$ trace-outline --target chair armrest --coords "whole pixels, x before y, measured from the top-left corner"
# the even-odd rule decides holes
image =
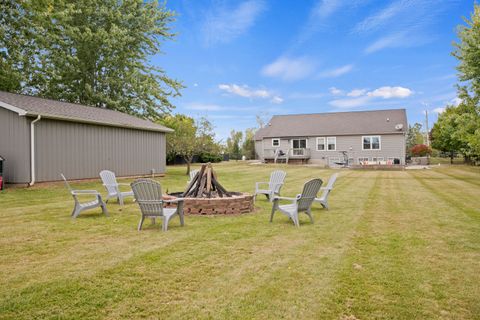
[[[84,195],[88,194],[95,195],[100,195],[100,193],[98,191],[94,190],[73,190],[71,191],[72,195]]]
[[[256,189],[258,189],[261,184],[267,184],[267,185],[270,183],[266,182],[256,182]]]
[[[298,199],[298,196],[293,198],[294,197],[285,197],[276,196],[273,198],[273,202],[274,201],[278,202],[280,200],[284,200],[293,201],[291,202],[296,203]]]

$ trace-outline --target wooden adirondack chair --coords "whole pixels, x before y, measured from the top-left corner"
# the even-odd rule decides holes
[[[279,196],[281,188],[283,185],[287,173],[281,170],[276,170],[271,173],[270,180],[269,182],[256,182],[256,189],[254,194],[254,198],[255,202],[258,194],[264,194],[270,202],[273,201],[274,196]],[[262,188],[262,185],[266,187]]]
[[[323,206],[322,207],[328,210],[329,209],[328,204],[328,198],[333,188],[333,186],[338,176],[338,173],[334,173],[330,178],[327,184],[327,186],[321,188],[320,191],[322,191],[322,193],[320,197],[315,199],[314,201],[319,203]]]
[[[106,200],[107,204],[110,198],[117,198],[118,203],[123,206],[124,202],[125,197],[133,196],[133,191],[126,191],[122,192],[120,189],[120,186],[131,186],[126,183],[118,183],[114,172],[108,170],[104,170],[99,173],[103,184],[107,191],[107,195]]]
[[[95,190],[73,190],[64,175],[60,174],[65,183],[66,186],[69,190],[73,198],[75,203],[74,208],[71,214],[72,218],[75,218],[83,211],[91,209],[98,207],[101,207],[103,213],[108,217],[108,213],[106,205],[103,201],[101,196],[99,192]],[[86,195],[95,196],[95,200],[84,202],[80,202],[79,196],[84,196]]]
[[[139,206],[142,214],[141,219],[138,225],[138,231],[140,231],[142,227],[145,218],[152,218],[152,222],[155,223],[155,218],[159,217],[162,218],[162,230],[167,231],[169,222],[174,215],[179,214],[181,226],[184,226],[184,215],[183,210],[184,200],[181,198],[177,198],[173,200],[164,200],[162,197],[161,185],[156,181],[149,179],[140,179],[135,181],[131,185],[135,199]],[[162,206],[166,203],[177,203],[177,208],[165,208]]]
[[[295,198],[282,197],[278,197],[278,196],[273,199],[273,203],[271,215],[270,222],[272,222],[275,211],[277,210],[284,214],[288,217],[294,222],[295,226],[299,227],[299,219],[298,214],[301,212],[305,212],[309,216],[311,223],[314,223],[313,217],[311,213],[311,207],[314,200],[317,194],[321,187],[322,183],[322,179],[313,179],[305,183],[302,193],[297,195]],[[289,200],[293,202],[291,204],[283,205],[279,205],[279,200]]]

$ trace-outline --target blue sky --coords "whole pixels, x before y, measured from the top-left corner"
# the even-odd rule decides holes
[[[177,13],[177,20],[171,26],[178,35],[174,41],[166,43],[162,49],[164,54],[153,57],[151,62],[167,71],[168,75],[183,81],[186,87],[182,92],[182,96],[171,101],[177,106],[174,112],[187,114],[196,118],[205,116],[214,124],[217,139],[226,139],[231,129],[240,130],[257,126],[256,115],[267,121],[272,115],[400,108],[406,108],[409,122],[424,122],[423,110],[430,110],[432,121],[445,105],[456,102],[457,62],[451,55],[458,25],[463,23],[462,17],[470,16],[474,1],[463,0],[399,0],[395,1],[353,0],[303,0],[299,1],[261,0],[231,1],[211,0],[170,0],[166,6]]]

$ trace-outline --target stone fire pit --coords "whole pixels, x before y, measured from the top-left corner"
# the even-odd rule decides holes
[[[254,200],[253,195],[247,193],[235,192],[229,192],[218,182],[217,177],[210,163],[204,165],[191,181],[185,191],[174,193],[164,196],[165,199],[172,199],[180,197],[185,199],[184,204],[184,214],[190,214],[210,215],[247,213],[254,210]],[[176,204],[168,204],[171,206]]]

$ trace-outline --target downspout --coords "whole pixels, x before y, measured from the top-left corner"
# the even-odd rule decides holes
[[[31,160],[31,181],[28,186],[33,186],[35,182],[35,130],[35,123],[41,119],[41,115],[38,115],[37,118],[30,123],[30,136],[31,134],[30,140],[31,154],[30,152]]]

